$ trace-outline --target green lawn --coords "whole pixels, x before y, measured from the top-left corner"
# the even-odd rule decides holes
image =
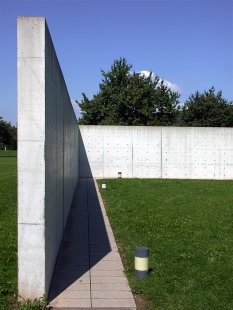
[[[117,179],[107,181],[107,191],[101,190],[102,194],[117,242],[120,246],[127,276],[134,293],[142,294],[150,302],[146,309],[199,309],[220,309],[233,309],[233,181],[167,180]],[[145,246],[150,248],[150,266],[152,270],[149,277],[145,280],[136,280],[134,276],[134,250],[135,246]]]
[[[11,302],[15,300],[17,284],[17,243],[16,239],[17,223],[16,196],[16,151],[0,151],[0,309],[12,309]]]

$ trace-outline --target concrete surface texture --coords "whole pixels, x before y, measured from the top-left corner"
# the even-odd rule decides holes
[[[48,293],[60,245],[78,177],[78,131],[76,119],[48,29],[44,17],[19,17],[17,37],[18,45],[17,55],[18,77],[18,290],[20,298],[36,298]]]
[[[123,266],[105,209],[96,183],[92,178],[79,180],[77,186],[63,239],[56,266],[49,296],[49,305],[56,309],[123,309],[136,309],[134,299],[123,271]]]
[[[122,172],[122,177],[131,178],[171,178],[194,179],[233,179],[233,128],[174,127],[110,126],[99,126],[83,125],[79,127],[80,131],[79,144],[79,172],[81,177],[85,177],[114,178],[118,176],[118,172]]]

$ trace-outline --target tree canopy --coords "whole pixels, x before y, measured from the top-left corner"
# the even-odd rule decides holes
[[[99,91],[91,100],[83,93],[83,98],[80,102],[76,101],[79,105],[81,109],[82,117],[79,121],[80,124],[105,125],[170,125],[175,124],[177,118],[178,112],[177,106],[178,102],[179,94],[172,91],[161,81],[157,75],[153,80],[151,74],[147,77],[132,70],[132,65],[128,64],[125,58],[120,58],[119,60],[115,60],[110,71],[106,72],[101,69],[102,77],[102,81],[99,86]]]
[[[125,58],[121,58],[113,62],[110,71],[105,72],[101,70],[102,76],[102,80],[99,86],[99,92],[90,99],[83,93],[81,102],[76,101],[81,109],[81,117],[78,124],[93,125],[148,125],[167,126],[171,125],[182,126],[230,127],[233,127],[233,103],[224,99],[221,91],[216,92],[213,87],[206,91],[202,92],[197,91],[187,99],[182,108],[178,105],[180,95],[169,88],[164,83],[158,76],[152,77],[152,73],[148,76],[136,72],[132,70],[132,65],[128,64]]]
[[[17,147],[17,129],[16,127],[11,125],[12,124],[8,122],[2,119],[4,118],[0,117],[0,149],[4,149],[6,147],[10,149],[16,149]]]
[[[192,126],[215,127],[233,127],[233,102],[230,102],[223,98],[221,90],[216,93],[214,86],[207,91],[201,93],[197,91],[188,98],[183,107],[181,114],[181,125]]]

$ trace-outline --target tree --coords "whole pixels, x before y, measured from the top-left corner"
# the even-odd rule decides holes
[[[11,125],[12,124],[8,122],[2,119],[4,118],[0,117],[0,149],[4,149],[6,147],[10,149],[17,149],[17,129],[16,127]]]
[[[222,91],[215,92],[214,86],[207,91],[201,93],[197,91],[189,97],[185,103],[181,113],[181,124],[188,126],[195,126],[218,127],[233,127],[233,102],[229,102],[222,97]]]
[[[103,78],[99,86],[99,91],[91,100],[83,93],[83,98],[80,102],[76,101],[81,109],[82,117],[79,121],[80,124],[105,125],[171,125],[175,123],[178,111],[177,107],[179,95],[178,93],[173,92],[160,81],[159,77],[152,78],[152,72],[148,78],[139,73],[132,72],[132,66],[128,64],[124,58],[120,58],[119,60],[115,60],[109,72],[101,71]]]

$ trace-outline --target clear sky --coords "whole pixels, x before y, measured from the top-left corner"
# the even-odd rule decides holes
[[[78,0],[30,0],[26,1],[0,0],[0,115],[15,125],[17,110],[16,31],[16,16],[45,16],[65,79],[71,100],[80,99],[83,91],[90,97],[97,92],[101,77],[100,69],[108,70],[115,59],[125,57],[135,71],[152,71],[164,79],[178,86],[181,92],[181,103],[185,102],[189,95],[197,90],[203,91],[213,86],[218,90],[222,90],[225,98],[233,101],[233,0],[153,0],[101,0],[84,1]]]

